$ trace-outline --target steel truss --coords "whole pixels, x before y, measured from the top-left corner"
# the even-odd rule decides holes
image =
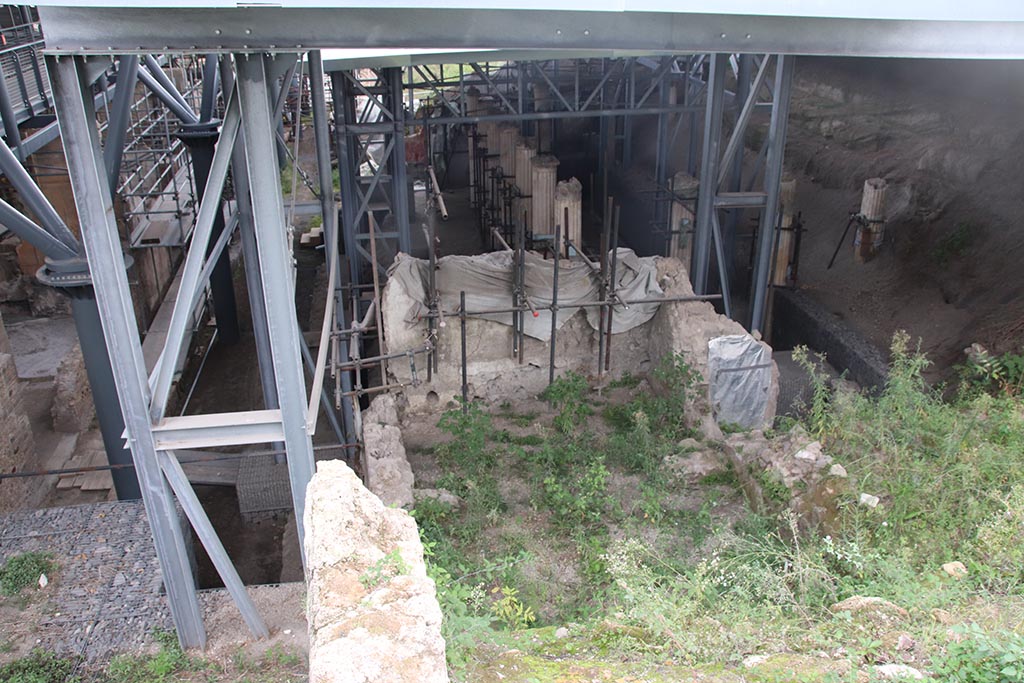
[[[264,54],[240,54],[221,61],[225,104],[223,121],[213,123],[217,133],[188,253],[164,348],[153,372],[146,376],[111,198],[111,179],[104,166],[91,93],[94,76],[87,61],[79,57],[50,58],[49,66],[84,242],[94,280],[99,310],[126,428],[125,433],[152,528],[174,622],[183,646],[203,646],[205,636],[175,503],[181,505],[254,635],[262,637],[268,633],[177,461],[176,450],[258,443],[284,443],[300,537],[306,485],[313,474],[313,455],[310,434],[316,423],[309,415],[300,351],[302,343],[296,320],[290,258],[283,227],[284,214],[275,148],[276,128],[270,96],[281,64]],[[222,215],[221,196],[230,167],[234,178],[240,226],[247,253],[246,268],[254,301],[254,326],[264,343],[258,345],[263,377],[272,380],[276,405],[259,411],[178,417],[165,415],[177,356],[186,342],[189,316],[224,251],[227,232],[217,237],[215,227]],[[319,392],[314,392],[309,404],[319,409]],[[122,57],[122,66],[130,66],[131,57]],[[209,88],[207,104],[216,93]]]
[[[355,287],[370,282],[374,272],[384,272],[397,253],[410,251],[409,198],[405,156],[405,114],[401,68],[383,68],[331,72],[337,151],[340,172],[342,221],[345,249],[348,259],[350,284]]]
[[[730,291],[731,249],[735,242],[735,213],[730,218],[730,232],[723,233],[721,215],[723,211],[759,210],[759,216],[751,284],[749,329],[753,332],[763,331],[767,306],[767,296],[780,214],[779,193],[783,170],[783,156],[793,74],[794,57],[782,55],[742,56],[737,64],[730,65],[729,55],[717,54],[709,58],[703,141],[701,149],[700,188],[697,200],[691,278],[696,294],[709,292],[708,280],[713,247],[726,314],[732,315],[732,296]],[[769,96],[770,118],[763,144],[747,183],[743,184],[743,161],[744,139],[751,125],[755,109],[766,104],[763,100],[765,94]],[[737,81],[737,90],[733,97],[735,117],[728,141],[722,149],[724,118],[727,106],[726,80],[731,68]]]

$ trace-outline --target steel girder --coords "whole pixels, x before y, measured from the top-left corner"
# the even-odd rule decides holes
[[[473,9],[471,22],[464,8],[324,8],[282,7],[211,8],[69,7],[43,6],[38,8],[47,32],[47,48],[63,53],[160,52],[183,50],[202,52],[262,49],[292,51],[314,48],[501,48],[653,50],[684,53],[738,52],[893,57],[1024,58],[1024,21],[977,21],[964,13],[961,20],[932,20],[753,15],[671,12]]]

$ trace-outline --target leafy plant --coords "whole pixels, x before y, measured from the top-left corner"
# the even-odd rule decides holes
[[[933,662],[934,672],[950,683],[1021,683],[1024,679],[1024,636],[1008,631],[988,633],[976,624],[954,628],[960,639],[949,645],[944,653],[937,656]]]
[[[940,266],[945,267],[954,259],[965,254],[973,242],[973,226],[965,223],[959,223],[953,231],[939,240],[932,252],[932,257]]]
[[[491,592],[495,599],[491,607],[492,616],[509,630],[522,630],[527,628],[537,620],[532,608],[522,603],[519,599],[517,590],[506,586],[492,588]]]
[[[0,681],[7,683],[77,683],[82,680],[75,672],[77,667],[74,661],[41,649],[35,649],[29,655],[6,664],[0,665]]]
[[[550,402],[559,412],[553,421],[557,430],[563,434],[573,434],[579,429],[585,418],[592,414],[592,408],[587,404],[585,394],[590,389],[586,377],[574,372],[569,372],[553,382],[542,394],[542,398]]]
[[[585,469],[567,479],[556,476],[547,476],[543,482],[544,502],[551,511],[558,523],[568,528],[597,523],[601,520],[608,506],[607,487],[610,474],[604,463],[604,459],[599,457],[590,462]]]
[[[378,560],[360,575],[359,580],[365,589],[372,590],[384,584],[388,583],[391,579],[409,572],[409,568],[396,548]]]
[[[24,589],[36,584],[42,574],[50,574],[56,566],[51,553],[27,552],[10,557],[0,569],[0,593],[7,596],[16,596]]]
[[[958,369],[967,395],[980,391],[993,392],[1018,397],[1024,394],[1024,354],[1015,354],[1007,353],[997,356],[976,345],[965,364]]]

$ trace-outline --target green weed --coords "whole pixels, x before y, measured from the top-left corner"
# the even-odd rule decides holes
[[[34,585],[38,582],[40,575],[52,573],[56,566],[51,553],[27,552],[9,557],[0,569],[0,593],[6,596],[16,596],[24,589]]]
[[[940,239],[932,251],[932,257],[938,265],[945,267],[955,258],[963,256],[969,249],[973,242],[974,227],[965,223],[959,223],[952,232]]]
[[[108,679],[120,683],[160,683],[179,680],[189,673],[199,672],[210,669],[212,665],[204,659],[190,656],[182,651],[175,634],[167,631],[154,631],[154,637],[159,645],[158,653],[151,655],[120,655],[113,658],[107,668],[106,674]]]
[[[1024,635],[1007,631],[988,633],[976,624],[956,628],[959,638],[950,644],[944,653],[940,653],[933,662],[935,673],[950,683],[1021,683],[1024,679]]]
[[[396,548],[379,559],[362,573],[359,578],[361,584],[366,590],[371,591],[384,584],[388,583],[391,579],[409,572],[409,568]]]
[[[78,683],[82,680],[75,672],[77,667],[75,661],[41,649],[35,649],[27,656],[6,664],[0,665],[0,680],[9,683]]]

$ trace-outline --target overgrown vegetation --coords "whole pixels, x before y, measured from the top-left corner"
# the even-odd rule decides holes
[[[583,377],[567,374],[542,395],[555,414],[526,438],[494,426],[496,418],[516,425],[510,405],[492,417],[476,404],[447,413],[440,424],[453,439],[437,448],[445,486],[464,498],[461,510],[430,501],[416,510],[445,613],[454,680],[480,680],[487,663],[510,646],[546,661],[600,659],[652,666],[737,667],[747,656],[783,653],[803,663],[749,671],[747,680],[873,680],[871,664],[904,663],[944,680],[966,683],[1024,681],[1024,598],[1024,406],[1016,393],[997,381],[971,384],[950,400],[921,378],[928,362],[902,333],[894,338],[889,382],[877,396],[835,390],[809,354],[798,355],[811,375],[812,395],[805,408],[802,428],[848,471],[848,487],[829,533],[801,527],[792,511],[779,518],[719,514],[720,496],[738,497],[736,475],[728,467],[702,478],[697,492],[675,476],[669,463],[693,449],[713,451],[723,444],[702,440],[693,429],[696,375],[682,357],[669,358],[645,381],[625,380],[618,388],[634,392],[627,402],[603,403]],[[574,559],[578,584],[540,586],[532,560],[538,550]],[[894,621],[830,607],[852,596],[878,597],[906,609]],[[514,534],[503,518],[521,481],[532,512],[529,528]],[[546,629],[572,623],[574,637],[555,642]],[[794,421],[780,420],[767,436],[782,437]],[[512,613],[499,618],[497,604],[508,597]],[[857,504],[861,492],[878,498],[877,506]],[[942,567],[951,561],[964,564],[966,576]],[[688,497],[701,503],[686,509]]]

